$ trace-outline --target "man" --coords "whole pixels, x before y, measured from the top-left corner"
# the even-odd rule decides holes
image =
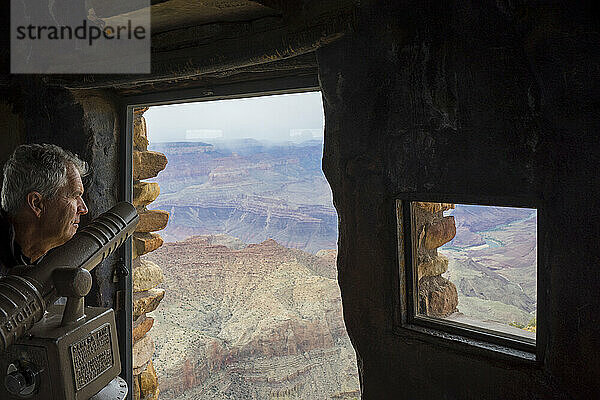
[[[81,215],[86,214],[88,210],[82,198],[84,189],[81,178],[87,174],[87,164],[75,155],[57,146],[49,144],[20,145],[14,152],[4,166],[4,176],[1,194],[0,227],[0,276],[6,275],[11,267],[18,265],[36,264],[50,250],[67,242],[75,233],[79,225]]]

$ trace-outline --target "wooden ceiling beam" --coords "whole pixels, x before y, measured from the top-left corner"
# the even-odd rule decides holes
[[[51,75],[44,78],[49,85],[77,89],[89,89],[106,88],[125,89],[171,81],[197,78],[203,75],[270,63],[295,57],[315,51],[318,47],[337,40],[353,27],[353,11],[351,7],[326,11],[320,11],[307,19],[286,21],[287,18],[267,17],[245,22],[208,24],[172,30],[153,35],[152,68],[151,74],[93,75]]]

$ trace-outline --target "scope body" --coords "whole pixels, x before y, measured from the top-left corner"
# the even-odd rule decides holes
[[[122,201],[77,232],[70,241],[50,252],[37,265],[13,267],[7,276],[0,277],[0,399],[59,400],[87,400],[116,378],[121,371],[114,314],[114,310],[94,307],[84,307],[84,297],[91,289],[91,270],[119,247],[126,239],[132,235],[139,220],[136,209],[129,203]],[[53,305],[62,296],[68,297],[66,305]]]

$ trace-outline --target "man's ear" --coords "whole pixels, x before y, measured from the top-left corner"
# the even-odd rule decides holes
[[[27,208],[38,217],[40,217],[44,210],[43,196],[39,193],[34,191],[27,194],[26,200]]]

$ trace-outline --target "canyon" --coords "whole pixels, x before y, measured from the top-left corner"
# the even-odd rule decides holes
[[[457,286],[458,293],[458,310],[468,316],[484,321],[490,320],[506,324],[526,325],[536,317],[537,301],[537,214],[534,209],[464,205],[457,205],[449,214],[456,220],[456,235],[454,239],[438,249],[440,254],[448,259],[448,271],[443,275]]]
[[[160,184],[161,194],[151,207],[170,212],[169,226],[160,233],[166,242],[181,240],[194,235],[221,233],[236,237],[246,243],[257,243],[272,238],[284,246],[302,249],[314,253],[322,249],[336,248],[337,238],[337,215],[333,206],[331,191],[321,169],[322,141],[292,142],[271,144],[249,139],[227,142],[217,142],[213,144],[192,142],[154,143],[149,148],[164,153],[170,162],[167,167],[154,181]]]
[[[153,329],[156,348],[154,363],[160,381],[161,399],[240,399],[244,398],[315,399],[358,399],[360,395],[355,353],[345,330],[339,289],[336,278],[335,255],[330,251],[323,251],[316,256],[301,250],[287,248],[270,239],[258,244],[245,245],[236,238],[221,234],[197,236],[174,243],[166,243],[159,249],[143,257],[162,266],[165,280],[161,286],[167,293],[159,308],[149,315],[156,321]]]

